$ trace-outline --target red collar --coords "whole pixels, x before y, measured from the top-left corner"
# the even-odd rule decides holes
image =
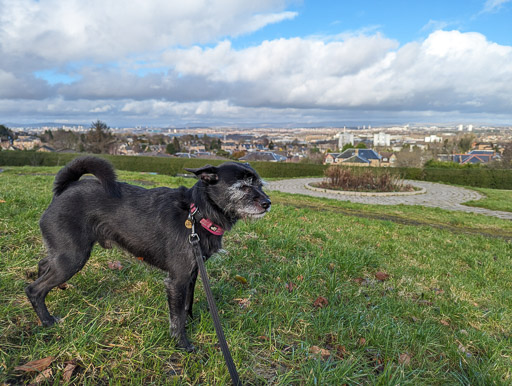
[[[203,217],[194,203],[191,203],[190,207],[190,211],[189,218],[194,218],[198,217],[199,218],[199,222],[204,229],[213,234],[218,236],[222,236],[224,233],[224,229],[218,225],[213,223],[211,220]]]

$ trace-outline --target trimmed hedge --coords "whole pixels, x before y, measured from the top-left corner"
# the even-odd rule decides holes
[[[251,166],[258,172],[261,177],[266,178],[285,178],[308,177],[324,177],[324,172],[328,166],[326,165],[313,164],[295,163],[284,163],[264,162],[261,161],[257,162],[250,162]]]
[[[405,179],[436,182],[443,182],[460,185],[498,189],[512,189],[512,169],[491,169],[483,168],[466,168],[460,169],[440,168],[375,168],[379,170],[388,170],[398,174]],[[207,164],[218,165],[226,161],[217,160],[178,158],[133,156],[98,155],[109,160],[117,169],[130,171],[151,172],[174,176],[184,172],[184,168],[195,168]],[[26,165],[39,166],[61,166],[82,154],[58,153],[40,153],[32,151],[0,151],[0,165],[11,166],[22,166]],[[251,164],[263,178],[323,177],[327,165],[291,163],[252,162]]]
[[[512,189],[512,169],[499,169],[477,168],[470,168],[466,169],[423,169],[424,181],[444,182],[461,185],[497,189]]]
[[[131,171],[150,172],[174,176],[185,172],[183,168],[195,168],[210,164],[216,166],[227,161],[219,160],[160,157],[130,156],[96,155],[110,161],[116,169]],[[59,153],[40,153],[32,151],[2,151],[0,154],[0,165],[11,166],[22,166],[26,165],[37,166],[62,166],[73,159],[84,154]],[[323,165],[309,164],[290,164],[266,162],[251,162],[251,166],[264,178],[322,177],[326,166]]]

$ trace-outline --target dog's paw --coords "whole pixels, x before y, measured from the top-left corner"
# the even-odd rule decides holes
[[[42,321],[42,325],[45,327],[49,327],[62,321],[63,320],[59,317],[53,316],[52,315],[49,319]]]
[[[180,339],[176,339],[176,347],[180,350],[182,350],[188,353],[191,353],[196,351],[196,349],[194,345],[186,338],[182,338]]]
[[[188,345],[184,347],[180,347],[180,348],[188,353],[192,353],[196,352],[196,349],[194,345],[190,343]]]

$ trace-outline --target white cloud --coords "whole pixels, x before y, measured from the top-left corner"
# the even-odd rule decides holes
[[[486,0],[486,1],[483,8],[482,13],[497,12],[504,4],[509,2],[511,0]]]
[[[50,63],[63,63],[70,61],[90,60],[99,61],[117,60],[121,56],[161,50],[172,46],[214,42],[222,37],[239,35],[252,32],[266,25],[295,17],[295,12],[284,11],[285,0],[264,0],[256,2],[246,2],[235,0],[190,0],[183,2],[160,0],[130,2],[122,0],[90,0],[86,2],[79,0],[41,0],[37,2],[30,0],[0,0],[0,38],[4,53],[11,55],[34,56]]]
[[[353,36],[343,41],[327,42],[310,39],[282,39],[263,43],[258,46],[242,50],[234,50],[228,42],[223,42],[213,48],[194,48],[165,52],[162,60],[184,79],[190,76],[204,85],[215,87],[222,93],[228,90],[230,102],[246,106],[327,108],[379,108],[427,110],[433,108],[443,110],[464,108],[471,106],[481,109],[512,108],[512,91],[508,86],[512,81],[512,47],[503,46],[487,41],[483,35],[476,33],[461,33],[457,31],[436,31],[422,42],[415,42],[399,47],[397,43],[378,34],[371,36]]]
[[[108,105],[98,106],[93,108],[89,110],[92,113],[105,113],[110,111],[114,108],[113,107],[111,104],[106,104]]]

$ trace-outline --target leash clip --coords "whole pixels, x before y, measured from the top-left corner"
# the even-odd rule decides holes
[[[200,239],[197,233],[191,233],[189,236],[189,243],[192,244],[197,243],[201,240]]]
[[[191,221],[191,225],[190,230],[191,228],[191,233],[189,236],[189,243],[192,244],[197,243],[201,240],[200,239],[198,235],[195,231],[195,222],[192,216]]]

